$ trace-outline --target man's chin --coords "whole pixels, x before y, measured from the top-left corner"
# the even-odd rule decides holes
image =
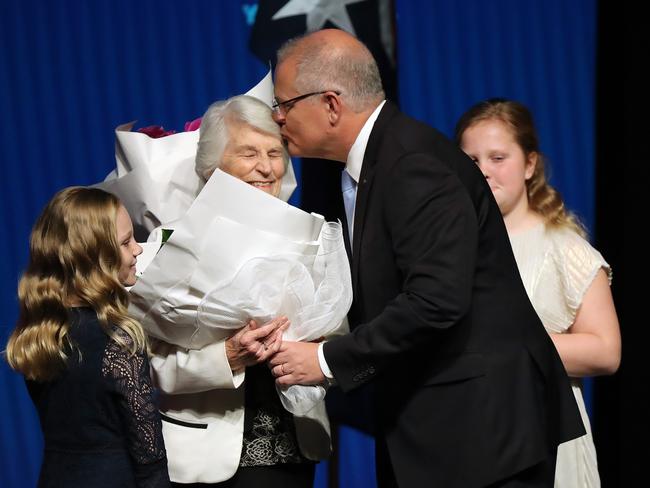
[[[316,151],[312,149],[301,146],[296,146],[293,142],[289,142],[286,147],[291,157],[309,158],[316,159],[327,159]]]
[[[296,144],[292,141],[286,138],[283,138],[284,143],[287,150],[292,157],[310,157],[303,153],[299,147],[295,145]]]

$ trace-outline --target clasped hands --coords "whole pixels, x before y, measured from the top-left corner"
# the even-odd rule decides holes
[[[282,340],[282,334],[289,326],[289,320],[285,317],[276,317],[260,327],[255,321],[251,320],[226,341],[226,353],[230,366],[233,371],[257,364],[267,363],[276,379],[276,383],[281,386],[321,384],[326,381],[319,364],[317,350],[319,341],[315,342],[294,342]]]

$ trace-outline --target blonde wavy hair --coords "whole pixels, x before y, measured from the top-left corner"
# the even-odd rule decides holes
[[[128,316],[128,294],[118,278],[121,259],[116,227],[117,212],[121,204],[117,197],[100,189],[83,187],[70,187],[58,192],[46,206],[34,225],[31,235],[29,263],[19,282],[18,293],[20,312],[16,327],[8,340],[6,358],[10,366],[30,380],[46,381],[54,378],[61,373],[75,347],[69,337],[70,324],[67,307],[73,305],[72,299],[95,310],[103,330],[117,343],[131,353],[146,350],[146,337],[140,324]]]
[[[539,148],[538,138],[531,112],[523,105],[515,101],[499,98],[493,98],[481,102],[475,105],[462,115],[455,128],[455,142],[460,145],[463,133],[470,127],[480,122],[490,120],[498,120],[505,124],[511,131],[515,140],[522,149],[527,160],[532,153],[537,154],[537,161],[532,177],[526,181],[528,203],[531,209],[542,216],[547,226],[556,228],[565,227],[570,229],[585,237],[587,232],[576,215],[567,210],[560,193],[549,184],[545,172],[545,165],[544,158]]]

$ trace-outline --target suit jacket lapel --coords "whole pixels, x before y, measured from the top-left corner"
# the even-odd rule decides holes
[[[359,263],[359,253],[363,236],[363,228],[368,201],[375,171],[379,148],[385,131],[391,118],[398,112],[397,108],[390,102],[387,101],[376,120],[370,135],[364,156],[357,191],[354,218],[352,256],[352,276],[353,292],[356,297],[357,290]]]

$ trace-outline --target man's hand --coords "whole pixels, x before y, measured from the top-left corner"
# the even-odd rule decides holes
[[[268,322],[260,327],[254,320],[250,320],[247,325],[237,331],[233,336],[226,340],[226,355],[231,368],[234,371],[260,363],[265,362],[274,354],[279,351],[282,341],[282,333],[286,330],[289,325],[289,320],[285,317],[278,317]]]
[[[273,356],[269,362],[273,374],[276,378],[276,383],[281,386],[287,386],[297,384],[305,385],[320,384],[325,381],[325,377],[321,370],[318,359],[318,344],[311,342],[290,342],[284,341],[281,345],[278,352]]]

